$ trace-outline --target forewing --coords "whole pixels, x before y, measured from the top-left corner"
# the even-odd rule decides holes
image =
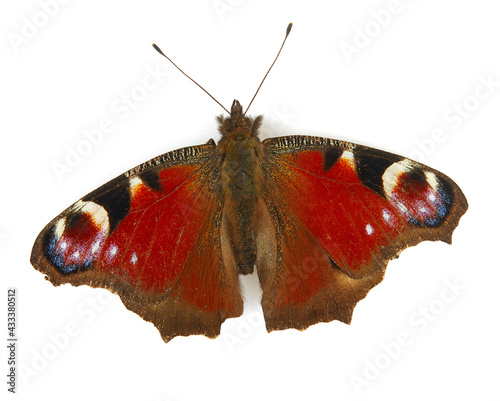
[[[269,139],[263,142],[266,152],[266,187],[264,191],[263,221],[269,232],[267,241],[261,241],[260,253],[267,256],[276,251],[276,257],[261,258],[257,267],[263,290],[263,306],[268,329],[303,328],[320,321],[340,320],[349,323],[355,305],[375,285],[382,280],[386,265],[404,249],[426,240],[438,240],[451,243],[452,232],[467,209],[467,202],[459,187],[444,174],[414,161],[382,151],[341,141],[312,137],[296,136]]]
[[[177,335],[203,334],[215,338],[220,332],[220,326],[226,318],[239,316],[242,312],[242,300],[239,292],[236,268],[229,259],[224,262],[221,241],[221,227],[223,202],[213,140],[205,145],[186,148],[171,152],[151,160],[118,177],[81,199],[48,224],[38,237],[32,251],[31,262],[35,268],[43,272],[54,285],[67,284],[106,288],[119,295],[125,306],[156,326],[166,342]]]

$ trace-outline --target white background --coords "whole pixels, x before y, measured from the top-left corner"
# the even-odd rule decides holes
[[[471,99],[482,79],[500,82],[500,8],[497,1],[402,0],[382,28],[374,15],[387,15],[390,1],[265,1],[261,0],[179,1],[70,1],[48,14],[38,1],[2,2],[0,16],[2,31],[0,77],[2,186],[0,232],[2,300],[0,322],[6,322],[6,287],[18,289],[18,364],[17,400],[220,400],[345,400],[498,399],[499,348],[498,169],[500,85],[481,92],[483,100]],[[244,317],[224,323],[221,337],[213,341],[196,335],[164,343],[155,328],[124,308],[118,297],[87,287],[54,287],[28,263],[35,236],[53,217],[82,196],[126,170],[161,153],[218,138],[214,117],[223,110],[151,48],[153,41],[228,108],[235,97],[246,106],[275,55],[290,20],[295,24],[286,47],[251,109],[250,115],[264,114],[266,136],[305,134],[344,139],[416,158],[421,144],[428,146],[422,161],[452,177],[463,190],[471,206],[455,232],[453,246],[428,242],[407,250],[388,266],[386,277],[356,308],[351,326],[337,322],[316,325],[303,332],[291,330],[266,334],[259,309],[249,307]],[[103,119],[110,119],[115,127],[60,181],[53,170],[53,162],[65,163],[69,148],[76,149],[85,139],[83,130],[95,129]],[[138,88],[148,74],[147,68],[169,72],[125,118],[111,106]],[[348,62],[340,44],[353,44],[365,28],[371,36]],[[465,101],[471,111],[468,118],[447,121],[443,116]],[[247,299],[257,303],[256,277],[247,280]],[[40,26],[32,37],[19,41],[31,20]],[[3,346],[0,383],[6,383],[7,355]],[[441,143],[431,142],[433,130],[443,131]],[[405,331],[409,337],[404,346],[393,345]],[[450,283],[458,285],[455,296],[446,289]],[[77,333],[67,338],[68,325]],[[8,385],[0,385],[3,400]],[[428,318],[418,315],[430,307]]]

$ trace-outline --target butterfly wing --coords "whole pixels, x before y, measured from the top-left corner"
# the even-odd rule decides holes
[[[222,236],[223,200],[219,185],[215,142],[211,140],[205,145],[180,149],[155,158],[133,169],[104,185],[75,203],[45,227],[36,240],[30,262],[55,285],[67,284],[106,288],[119,295],[125,306],[156,326],[166,342],[177,335],[203,334],[209,337],[218,336],[223,320],[241,315],[243,306],[239,290],[236,266]]]
[[[402,250],[426,240],[438,240],[451,243],[452,232],[467,209],[467,202],[459,187],[447,176],[422,164],[382,151],[345,142],[315,137],[296,136],[269,139],[263,142],[266,152],[266,186],[260,212],[261,233],[257,240],[258,252],[257,268],[263,291],[262,303],[268,330],[292,328],[302,329],[321,321],[339,320],[349,324],[355,304],[366,295],[370,289],[381,281],[388,261],[398,256]]]

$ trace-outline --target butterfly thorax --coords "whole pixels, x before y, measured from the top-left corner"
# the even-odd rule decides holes
[[[235,250],[235,256],[240,274],[247,274],[252,273],[256,257],[255,234],[255,221],[256,211],[262,188],[264,177],[262,168],[263,154],[263,146],[258,137],[258,131],[261,121],[261,116],[254,119],[244,116],[239,102],[235,100],[231,109],[230,118],[219,117],[219,129],[222,137],[218,144],[219,162],[221,166],[221,174],[222,190],[225,202],[224,213],[225,222],[228,226],[228,233]]]

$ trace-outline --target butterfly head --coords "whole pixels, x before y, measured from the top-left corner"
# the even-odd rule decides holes
[[[222,115],[217,117],[219,124],[219,130],[222,136],[228,138],[242,139],[257,136],[258,130],[261,124],[262,116],[259,116],[254,119],[244,115],[242,107],[238,100],[234,100],[231,108],[230,117],[225,117]]]

